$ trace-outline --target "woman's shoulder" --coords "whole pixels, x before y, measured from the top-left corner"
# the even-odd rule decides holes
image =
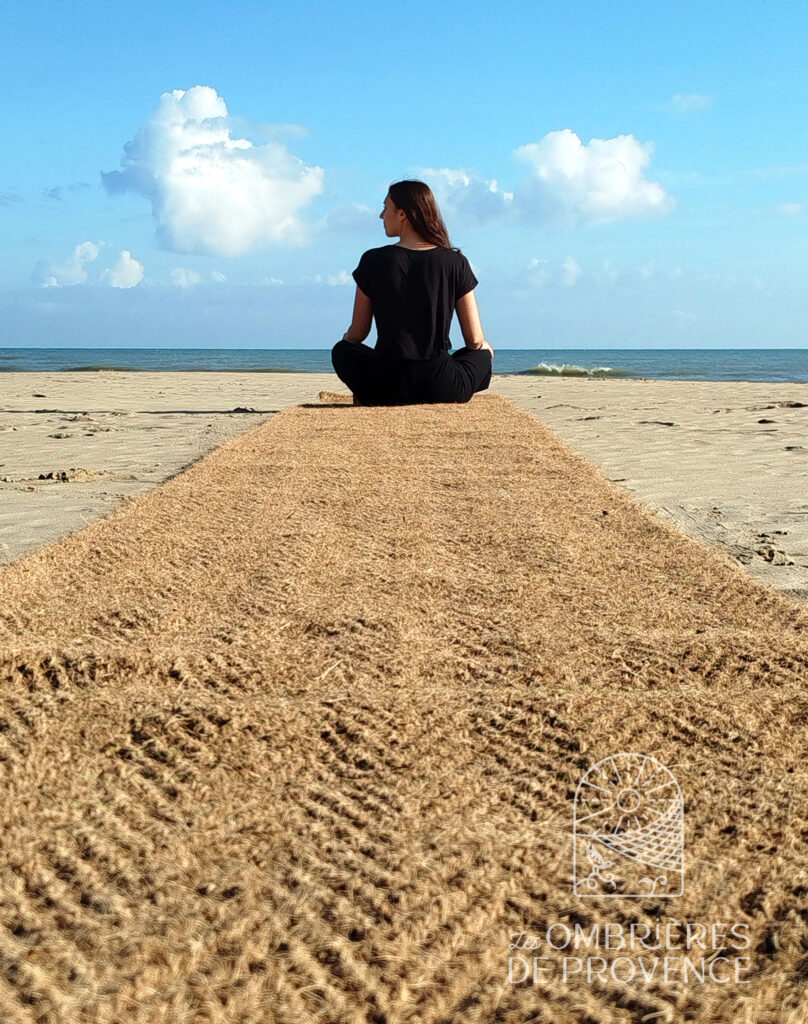
[[[444,266],[450,266],[464,268],[469,265],[467,257],[458,248],[436,247],[429,249],[410,249],[394,243],[366,250],[360,258],[360,262],[363,266],[382,265],[388,265],[392,262],[404,260],[415,255],[420,257],[428,253],[432,262],[436,257],[438,263]]]
[[[393,245],[386,245],[384,246],[376,247],[366,250],[360,258],[370,260],[383,258],[395,250],[399,250],[400,247]]]

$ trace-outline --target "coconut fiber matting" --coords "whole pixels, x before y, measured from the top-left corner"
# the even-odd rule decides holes
[[[3,789],[0,864],[0,1020],[5,1024],[187,1024],[424,1023],[636,1024],[640,1022],[798,1022],[808,993],[808,802],[805,759],[808,667],[808,612],[749,578],[724,556],[690,540],[615,485],[532,416],[497,396],[476,396],[470,404],[360,409],[338,403],[294,407],[219,447],[179,475],[112,514],[0,571],[0,765]]]

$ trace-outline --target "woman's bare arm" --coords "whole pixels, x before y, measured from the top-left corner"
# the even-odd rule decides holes
[[[484,337],[475,296],[473,289],[458,299],[455,307],[462,334],[467,347],[471,349],[485,349],[490,350],[493,357],[493,350]]]
[[[342,339],[356,343],[360,343],[369,335],[372,324],[372,301],[357,285],[356,290],[352,322]]]

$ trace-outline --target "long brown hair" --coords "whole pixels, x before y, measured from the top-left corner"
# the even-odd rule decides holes
[[[423,239],[433,245],[460,251],[451,245],[450,238],[433,193],[427,184],[418,180],[403,180],[389,185],[388,193],[395,207],[404,211],[414,231]]]

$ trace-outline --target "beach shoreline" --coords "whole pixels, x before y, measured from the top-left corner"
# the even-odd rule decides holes
[[[488,392],[502,395],[531,412],[614,481],[694,539],[721,551],[759,580],[801,602],[808,602],[808,387],[800,384],[495,375]],[[246,432],[286,407],[319,400],[319,390],[347,391],[334,373],[307,373],[95,371],[89,372],[11,372],[0,375],[0,564],[7,563],[78,530],[175,475],[230,438]]]

